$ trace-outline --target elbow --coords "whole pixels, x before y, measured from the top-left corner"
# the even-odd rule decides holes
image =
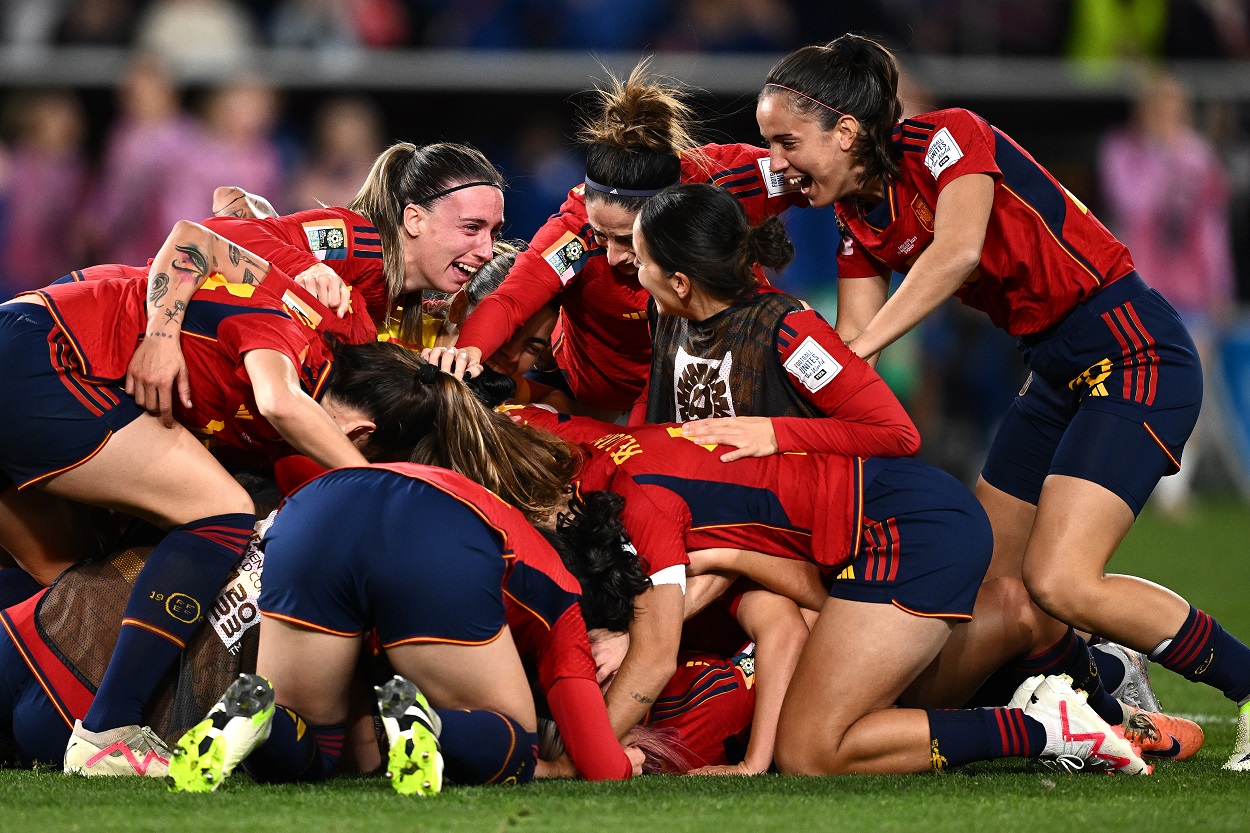
[[[912,421],[908,419],[901,434],[901,451],[900,456],[914,456],[920,451],[921,445],[921,438],[918,430]]]
[[[266,390],[254,390],[258,415],[285,436],[283,426],[288,424],[294,420],[301,406],[297,396],[292,395],[290,391],[279,388]]]

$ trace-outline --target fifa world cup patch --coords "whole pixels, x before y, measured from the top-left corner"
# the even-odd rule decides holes
[[[757,159],[757,164],[766,187],[768,198],[776,197],[789,192],[797,192],[801,190],[801,184],[797,181],[790,183],[782,173],[775,173],[771,171],[770,158],[766,156]]]
[[[543,252],[543,258],[548,263],[558,276],[562,284],[567,284],[580,270],[584,265],[588,257],[588,248],[586,244],[576,233],[569,231],[564,234],[553,244]]]
[[[943,128],[935,134],[931,140],[925,156],[925,163],[935,179],[945,170],[963,157],[963,152],[947,128]]]
[[[782,366],[795,377],[811,392],[819,391],[839,374],[844,367],[835,359],[818,342],[808,335]]]
[[[347,246],[346,227],[343,220],[329,219],[304,222],[302,226],[308,240],[311,251],[320,260],[345,260],[347,256]]]

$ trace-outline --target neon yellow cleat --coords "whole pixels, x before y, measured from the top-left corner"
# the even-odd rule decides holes
[[[438,737],[441,731],[441,722],[424,696],[413,682],[397,674],[393,679],[375,688],[382,720],[389,743],[387,773],[396,792],[402,795],[435,795],[442,789],[443,761]]]
[[[258,675],[242,674],[231,685],[202,721],[189,729],[176,744],[169,768],[172,792],[210,792],[216,789],[249,754],[268,739],[274,714],[274,692],[268,680]]]

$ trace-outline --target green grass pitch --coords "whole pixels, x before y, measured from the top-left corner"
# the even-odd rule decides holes
[[[1197,717],[1207,732],[1207,745],[1194,761],[1159,765],[1153,778],[1131,779],[1096,775],[1061,776],[1013,761],[966,767],[952,774],[896,777],[793,778],[766,776],[750,779],[650,777],[623,784],[541,783],[518,789],[450,787],[433,799],[403,798],[392,793],[384,778],[346,778],[315,786],[258,787],[241,774],[214,795],[176,795],[154,780],[70,779],[55,772],[0,772],[0,833],[91,831],[229,831],[233,833],[384,831],[594,831],[717,831],[900,830],[910,833],[948,831],[1157,830],[1250,830],[1250,774],[1223,773],[1220,767],[1232,746],[1235,708],[1215,692],[1154,667],[1155,687],[1168,710]],[[1207,502],[1183,525],[1144,515],[1113,563],[1113,568],[1163,582],[1213,614],[1241,638],[1250,638],[1250,510],[1233,502]]]

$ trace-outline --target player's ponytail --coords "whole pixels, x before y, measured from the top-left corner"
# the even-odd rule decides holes
[[[732,303],[748,295],[756,285],[755,264],[781,269],[793,258],[794,249],[779,220],[775,216],[754,230],[737,200],[722,188],[708,184],[683,184],[666,189],[642,207],[639,222],[647,256],[666,273],[682,272],[699,288],[716,299]]]
[[[578,137],[586,146],[586,198],[620,206],[630,211],[637,211],[644,201],[659,190],[680,181],[681,155],[698,147],[692,134],[695,115],[679,89],[648,76],[649,59],[643,59],[624,81],[609,73],[609,85],[595,90],[595,106],[581,121]]]
[[[791,110],[816,120],[823,130],[831,130],[845,114],[859,121],[860,131],[851,153],[863,167],[859,179],[861,185],[877,179],[892,181],[898,176],[900,156],[892,137],[893,129],[902,116],[903,108],[898,96],[899,66],[891,52],[877,42],[859,35],[846,34],[824,46],[806,46],[787,55],[771,69],[759,98],[784,95]]]
[[[472,182],[485,182],[504,188],[504,178],[481,152],[467,144],[439,143],[423,146],[400,142],[392,145],[377,157],[364,183],[349,207],[367,218],[379,231],[389,301],[402,307],[398,337],[406,343],[420,344],[421,293],[404,293],[404,264],[402,228],[404,211],[409,204],[430,208],[446,197],[451,186]]]
[[[551,435],[518,425],[507,417],[487,409],[464,382],[427,364],[416,379],[424,390],[420,411],[411,416],[430,428],[413,450],[410,461],[452,469],[484,486],[521,511],[531,522],[540,523],[546,520],[559,503],[581,463],[581,453],[573,446]]]

